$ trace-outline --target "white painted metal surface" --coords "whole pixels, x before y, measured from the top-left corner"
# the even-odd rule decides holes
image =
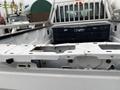
[[[49,40],[47,38],[46,40],[46,35],[47,29],[41,29],[45,31],[46,32],[38,32],[37,36],[34,31],[34,37],[38,36],[35,40],[31,39],[32,37],[33,39],[33,34],[26,35],[29,33],[24,34],[23,37],[21,35],[12,39],[8,39],[4,42],[8,43],[13,42],[17,42],[17,44],[21,44],[21,45],[9,44],[0,44],[0,90],[120,90],[119,84],[120,80],[120,43],[115,42],[85,43],[62,44],[56,45],[49,44],[43,43]],[[98,2],[99,9],[98,10],[99,14],[97,20],[95,17],[96,12],[94,11],[93,12],[93,18],[91,21],[90,16],[90,8],[87,8],[88,10],[87,15],[86,13],[85,7],[85,3],[82,4],[82,12],[78,13],[80,8],[79,5],[80,3],[77,4],[77,10],[75,7],[76,2],[60,2],[59,5],[55,3],[55,7],[53,13],[53,17],[50,17],[53,21],[55,17],[55,22],[57,27],[58,23],[64,23],[60,25],[64,25],[80,23],[83,24],[91,24],[99,22],[101,23],[106,22],[110,16],[108,5],[104,2],[105,7],[104,12],[104,16],[101,20],[100,13],[100,7],[102,7],[100,3],[101,0],[96,0],[98,1],[93,2],[93,9],[95,10],[95,3]],[[72,13],[72,21],[69,17],[67,21],[66,19],[66,4],[69,10],[70,8],[70,4],[72,4],[72,9],[70,13]],[[39,68],[35,66],[31,67],[32,63],[31,60],[33,61],[40,60],[42,64]],[[23,38],[22,42],[25,43],[30,40],[31,40],[30,44],[22,44],[16,40],[20,40],[19,37]],[[57,16],[55,12],[58,6],[58,8],[59,13],[58,14],[59,18],[59,22],[56,21]],[[118,31],[115,33],[112,32],[112,34],[117,35],[119,41],[119,26],[117,29]],[[81,15],[79,14],[85,14],[85,16],[88,15],[88,19],[86,20],[84,16],[81,21]],[[20,68],[20,65],[25,66],[25,68]],[[88,4],[88,7],[90,7],[90,3],[86,0]],[[75,16],[77,12],[78,14],[77,20]],[[8,60],[12,60],[14,62],[7,62]],[[45,41],[43,42],[37,42],[41,40]],[[36,42],[41,43],[43,44],[36,44]],[[106,19],[106,11],[108,16]],[[114,30],[114,26],[113,24],[112,30]],[[0,41],[0,43],[3,43],[3,41]],[[32,36],[31,37],[30,39],[28,36]],[[70,14],[67,16],[70,17]],[[0,28],[4,28],[6,27],[2,27]],[[45,33],[43,36],[41,35]],[[41,37],[42,36],[42,39],[40,39]],[[60,14],[62,13],[63,15]]]
[[[1,30],[2,29],[9,28],[15,28],[19,26],[23,26],[36,25],[43,25],[43,26],[48,22],[46,21],[44,22],[37,22],[24,24],[21,23],[20,25],[20,23],[16,25],[10,25],[12,24],[4,25],[0,25]]]
[[[52,60],[69,59],[74,59],[75,57],[82,56],[93,56],[98,58],[99,59],[117,59],[119,62],[120,56],[120,43],[111,43],[105,42],[107,43],[103,42],[105,43],[85,43],[71,44],[55,45],[8,45],[0,44],[0,58],[1,56],[0,62],[5,62],[5,60],[10,58],[14,58],[16,62],[29,62],[33,59],[34,60]],[[109,48],[107,49],[103,49],[99,46],[102,45],[108,45],[104,48]],[[43,49],[41,48],[45,48],[46,46],[48,49],[48,51]],[[68,50],[63,47],[69,47],[70,47]],[[53,50],[52,50],[48,48],[53,48]],[[37,48],[36,47],[41,49],[34,49]],[[62,48],[59,49],[59,47],[62,47]],[[71,49],[70,48],[72,47],[75,47]],[[58,48],[58,50],[56,49],[54,48]]]
[[[120,80],[120,72],[118,71],[100,71],[80,70],[52,70],[48,69],[30,70],[20,70],[12,69],[8,68],[10,69],[0,69],[0,86],[1,90],[36,90],[91,90],[89,89],[96,90],[120,90],[119,84]]]
[[[30,23],[26,22],[28,23],[25,22],[24,24],[19,22],[19,23],[14,24],[0,25],[0,32],[1,32],[0,36],[3,36],[12,34],[16,33],[23,32],[37,28],[44,28],[50,26],[48,25],[49,21],[45,21],[43,22],[38,22]],[[7,28],[9,32],[7,33],[5,33],[5,31]],[[20,27],[24,27],[22,28],[27,27],[24,29],[20,29]],[[49,25],[52,26],[52,25],[53,24]],[[37,26],[37,27],[36,28],[36,26]]]

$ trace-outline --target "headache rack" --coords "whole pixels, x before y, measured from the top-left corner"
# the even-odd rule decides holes
[[[54,1],[53,7],[50,19],[53,19],[51,20],[53,24],[58,23],[64,23],[75,22],[90,21],[102,20],[106,20],[110,19],[111,14],[110,16],[110,14],[109,5],[107,0],[67,0],[65,1]]]

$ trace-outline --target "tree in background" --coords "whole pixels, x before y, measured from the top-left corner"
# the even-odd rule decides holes
[[[8,11],[7,2],[8,1],[4,0],[4,6],[6,14],[7,17],[8,15]]]
[[[18,7],[14,0],[12,0],[11,5],[10,4],[11,8],[12,14],[14,14],[18,11]]]

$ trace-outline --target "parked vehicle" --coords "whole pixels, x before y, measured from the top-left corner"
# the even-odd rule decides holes
[[[23,24],[23,26],[19,26],[15,28],[12,28],[12,31],[13,33],[19,30],[28,29],[30,27],[28,26],[24,26],[24,24],[29,24],[29,22],[26,16],[24,15],[18,15],[14,14],[16,15],[9,15],[8,18],[8,24],[17,25]]]

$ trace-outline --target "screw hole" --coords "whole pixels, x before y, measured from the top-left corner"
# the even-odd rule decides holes
[[[115,25],[114,30],[115,31],[117,31],[117,25]]]
[[[107,64],[110,64],[111,62],[110,58],[109,60],[108,58],[106,61]]]
[[[73,60],[71,59],[67,61],[69,62],[67,63],[73,63]]]

